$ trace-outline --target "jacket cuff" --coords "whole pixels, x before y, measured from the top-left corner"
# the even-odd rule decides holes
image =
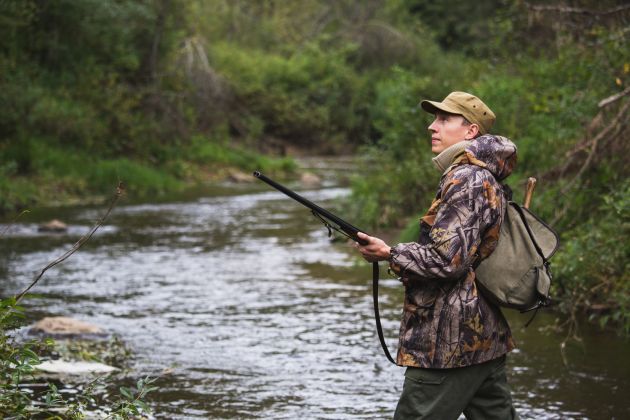
[[[404,267],[400,264],[399,260],[401,248],[403,248],[402,243],[390,248],[390,256],[388,260],[390,268],[397,275],[402,277],[404,273]]]

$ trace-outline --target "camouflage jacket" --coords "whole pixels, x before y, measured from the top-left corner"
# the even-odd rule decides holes
[[[516,162],[516,147],[509,139],[485,134],[469,142],[464,152],[455,158],[451,166],[442,177],[438,191],[429,210],[420,222],[420,236],[418,242],[397,244],[391,251],[390,266],[402,278],[405,285],[405,298],[400,330],[397,360],[398,365],[428,368],[450,368],[478,364],[501,356],[513,349],[514,344],[509,326],[499,308],[487,301],[478,291],[472,266],[477,255],[485,257],[495,248],[506,202],[511,192],[499,182],[508,176]]]

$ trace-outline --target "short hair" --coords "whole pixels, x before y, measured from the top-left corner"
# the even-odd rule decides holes
[[[473,123],[467,119],[467,118],[462,115],[461,115],[463,119],[462,124],[462,125],[467,126],[469,126]],[[474,138],[480,137],[482,134],[480,129],[478,129],[478,131]]]

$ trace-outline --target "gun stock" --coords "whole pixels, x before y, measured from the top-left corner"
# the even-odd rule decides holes
[[[529,177],[527,183],[525,196],[524,200],[523,207],[529,209],[534,190],[536,186],[537,180],[533,177]]]

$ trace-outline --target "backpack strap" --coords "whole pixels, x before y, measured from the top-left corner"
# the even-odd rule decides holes
[[[548,261],[539,245],[538,244],[534,235],[527,221],[526,217],[522,208],[518,204],[513,202],[509,202],[508,205],[512,205],[516,209],[520,216],[523,221],[523,225],[524,225],[529,236],[537,252],[543,260],[543,264],[547,267],[548,265]]]
[[[509,185],[501,181],[493,172],[486,168],[483,168],[483,170],[490,174],[495,180],[498,185],[500,186],[501,192],[505,199],[506,205],[504,210],[503,208],[503,213],[501,223],[502,224],[505,219],[507,213],[507,209],[512,199],[513,192]],[[472,264],[473,272],[482,263],[482,259],[477,250],[475,258]],[[499,225],[499,230],[501,227]],[[483,236],[481,239],[483,240]]]

